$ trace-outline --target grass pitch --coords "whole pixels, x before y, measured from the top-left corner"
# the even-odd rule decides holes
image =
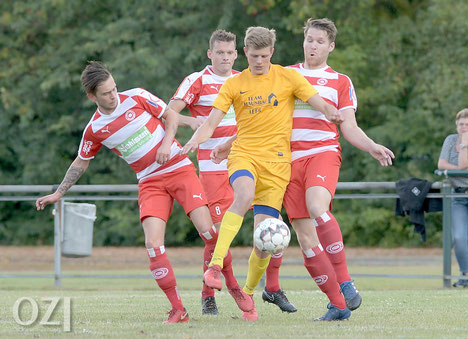
[[[317,338],[323,337],[376,338],[388,337],[407,338],[427,338],[466,337],[468,332],[468,289],[442,289],[440,279],[405,279],[357,278],[356,283],[363,297],[363,305],[352,313],[350,320],[330,323],[314,322],[314,318],[326,312],[327,298],[320,292],[311,279],[281,279],[282,286],[287,292],[288,297],[299,310],[293,314],[282,313],[276,306],[262,302],[260,288],[256,291],[255,299],[260,319],[254,323],[248,323],[241,320],[241,313],[225,288],[216,294],[220,316],[202,316],[200,305],[200,279],[177,279],[181,296],[190,316],[190,322],[185,324],[163,325],[170,307],[165,295],[158,289],[153,279],[108,279],[64,278],[62,289],[55,290],[51,279],[39,278],[9,278],[0,280],[0,337],[10,338],[23,337],[56,337],[71,336],[75,337],[164,338]],[[71,332],[63,332],[64,303],[60,302],[49,321],[56,321],[58,325],[41,325],[40,321],[44,316],[48,307],[41,297],[71,297]],[[28,327],[14,321],[13,308],[16,300],[27,296],[38,303],[38,320]],[[416,267],[386,267],[384,271],[398,274],[415,273]],[[288,266],[281,270],[282,275],[306,275],[303,267]],[[25,302],[19,312],[19,316],[22,321],[31,319],[31,303]],[[175,272],[181,274],[200,273],[195,267],[178,267]],[[139,271],[99,272],[103,274],[144,274],[148,272]],[[365,273],[366,267],[350,267],[351,272]],[[424,274],[431,274],[431,270],[438,271],[439,267],[425,267]]]

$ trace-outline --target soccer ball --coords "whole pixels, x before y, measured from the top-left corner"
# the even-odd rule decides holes
[[[258,224],[253,236],[255,245],[259,250],[271,253],[272,254],[277,254],[285,250],[289,244],[291,236],[289,228],[284,222],[278,219],[274,218],[267,218]]]

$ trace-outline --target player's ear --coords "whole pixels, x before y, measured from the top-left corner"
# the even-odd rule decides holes
[[[331,42],[329,48],[329,52],[332,52],[334,50],[335,46],[335,42]]]
[[[88,98],[92,101],[96,103],[96,97],[91,93],[87,93]]]
[[[211,49],[208,49],[207,52],[207,56],[210,60],[212,57],[212,53]]]

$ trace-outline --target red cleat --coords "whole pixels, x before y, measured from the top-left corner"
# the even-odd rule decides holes
[[[203,276],[203,281],[208,287],[220,290],[222,289],[221,271],[221,267],[218,265],[213,265],[207,269]]]
[[[169,316],[167,320],[163,323],[166,324],[177,323],[181,323],[188,322],[189,320],[189,316],[185,308],[183,309],[185,310],[180,310],[173,308],[169,313],[168,311]]]
[[[240,309],[245,312],[251,311],[255,306],[255,305],[250,295],[248,295],[239,285],[231,289],[228,290],[231,295],[234,299]]]
[[[248,296],[251,298],[253,305],[253,309],[247,312],[244,311],[242,314],[242,319],[245,321],[249,321],[253,322],[258,320],[258,314],[256,308],[255,303],[253,299],[253,295]]]

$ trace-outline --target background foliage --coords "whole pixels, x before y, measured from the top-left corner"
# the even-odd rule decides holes
[[[454,131],[454,116],[462,107],[467,107],[468,71],[468,2],[461,0],[288,0],[200,0],[195,2],[187,0],[81,0],[77,1],[55,0],[23,1],[0,1],[0,185],[59,184],[76,153],[81,134],[95,108],[80,89],[80,73],[88,60],[101,60],[111,69],[120,90],[142,86],[167,101],[185,76],[204,67],[208,61],[206,54],[209,36],[214,29],[221,28],[237,33],[239,54],[235,69],[244,69],[247,64],[241,50],[245,28],[260,25],[276,29],[278,37],[273,62],[286,65],[302,61],[302,25],[308,17],[327,17],[334,20],[339,30],[336,47],[329,60],[329,66],[352,77],[359,99],[358,122],[370,137],[392,149],[396,155],[394,167],[383,169],[368,155],[354,148],[343,139],[343,165],[340,181],[393,181],[410,177],[438,180],[433,174],[444,137]],[[334,212],[342,227],[347,244],[353,246],[415,246],[421,244],[418,235],[413,234],[411,224],[403,218],[393,216],[394,201],[335,201]],[[4,203],[0,204],[0,244],[50,244],[53,236],[51,214],[36,212],[32,203]],[[95,234],[95,245],[135,245],[143,242],[135,203],[99,202]],[[120,184],[137,183],[134,174],[122,160],[103,149],[78,184]],[[196,232],[177,204],[168,226],[167,245],[200,244]],[[440,245],[440,214],[428,216],[428,245]],[[236,244],[250,244],[252,217],[248,216]],[[180,129],[178,139],[184,143],[192,133],[187,129]]]

